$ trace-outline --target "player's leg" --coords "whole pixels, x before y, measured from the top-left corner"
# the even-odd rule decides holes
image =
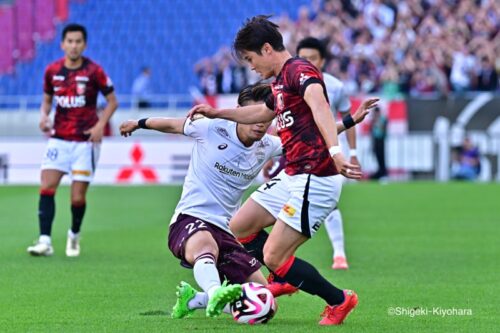
[[[344,246],[344,239],[343,224],[342,215],[339,209],[335,208],[325,220],[325,226],[330,240],[333,248],[333,262],[332,269],[348,269]]]
[[[67,241],[66,248],[66,255],[70,257],[74,257],[79,256],[80,252],[80,233],[81,227],[85,213],[86,209],[86,194],[90,183],[85,181],[73,181],[71,185],[71,206],[72,222],[71,227],[68,231]]]
[[[171,225],[169,236],[169,247],[176,257],[181,258],[185,264],[193,267],[193,271],[194,277],[199,286],[207,293],[208,297],[206,312],[208,317],[213,317],[219,315],[227,303],[239,297],[241,290],[241,285],[233,285],[221,284],[217,261],[219,257],[219,245],[216,240],[218,229],[206,222],[191,216],[182,214],[177,217],[177,222]],[[172,317],[177,318],[181,318],[190,313],[191,309],[187,308],[186,300],[178,298],[177,302],[173,310]]]
[[[28,247],[27,251],[32,255],[37,256],[48,256],[53,254],[53,249],[51,243],[51,234],[52,226],[55,215],[55,194],[58,186],[64,174],[64,172],[57,170],[46,169],[41,171],[41,181],[38,211],[40,235],[37,243],[32,246]]]

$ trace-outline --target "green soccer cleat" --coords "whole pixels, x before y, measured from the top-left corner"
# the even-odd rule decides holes
[[[179,319],[191,316],[195,309],[189,309],[188,302],[195,296],[197,292],[191,285],[186,282],[181,281],[179,285],[176,292],[177,300],[172,310],[171,317],[174,319]]]
[[[242,288],[240,284],[234,284],[228,285],[227,279],[218,289],[216,289],[214,293],[208,302],[206,310],[206,317],[215,317],[219,316],[222,312],[226,304],[233,302],[240,298],[242,292]]]

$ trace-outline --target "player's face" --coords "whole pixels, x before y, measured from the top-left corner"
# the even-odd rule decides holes
[[[302,58],[307,60],[313,65],[321,72],[324,65],[324,60],[321,56],[319,51],[315,49],[309,48],[301,48],[299,51],[298,56]]]
[[[61,48],[64,52],[66,57],[73,61],[78,60],[81,56],[86,46],[84,39],[83,33],[79,31],[72,32],[68,32],[65,37],[61,44]]]
[[[271,125],[272,121],[264,123],[250,124],[238,124],[238,128],[241,134],[245,137],[255,142],[261,140],[266,133],[270,125]],[[244,104],[244,106],[262,104],[264,101],[255,102],[257,101],[252,101]]]
[[[270,77],[274,76],[273,68],[271,59],[269,53],[264,50],[261,55],[253,51],[243,51],[242,54],[244,60],[250,65],[251,69],[257,73],[264,79],[270,78]]]

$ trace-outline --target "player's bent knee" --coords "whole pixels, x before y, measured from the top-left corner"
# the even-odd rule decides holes
[[[266,266],[270,269],[274,271],[280,267],[286,259],[287,258],[282,258],[278,253],[270,251],[266,251],[266,249],[264,249],[264,262]]]
[[[195,233],[186,241],[184,249],[184,254],[186,261],[192,264],[197,257],[202,254],[208,253],[212,254],[217,259],[219,251],[217,243],[210,232],[206,231],[199,231]]]

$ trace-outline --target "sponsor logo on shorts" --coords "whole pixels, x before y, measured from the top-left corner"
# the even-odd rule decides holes
[[[319,229],[321,225],[321,223],[317,222],[312,226],[312,229],[317,232]]]
[[[74,175],[78,175],[89,176],[91,175],[91,171],[87,170],[73,170],[72,173]]]
[[[283,208],[283,210],[289,217],[293,217],[295,215],[296,211],[296,209],[291,206],[287,204],[285,204]]]

